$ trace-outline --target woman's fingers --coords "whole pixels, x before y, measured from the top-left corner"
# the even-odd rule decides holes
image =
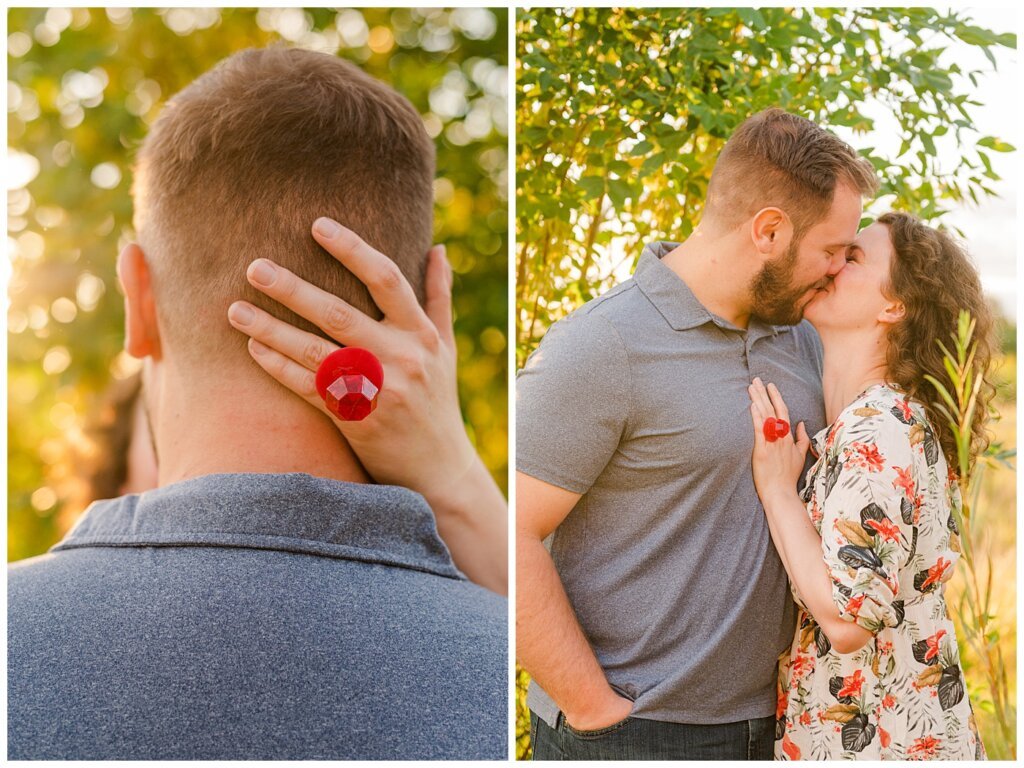
[[[798,446],[805,449],[810,446],[810,439],[807,433],[805,423],[800,421],[796,431],[796,441]]]
[[[341,344],[363,346],[371,349],[380,348],[384,341],[379,324],[341,299],[307,282],[290,271],[266,259],[257,259],[247,269],[247,278],[254,287],[314,324]]]
[[[767,398],[761,396],[757,388],[757,381],[748,386],[748,392],[751,398],[751,413],[755,437],[755,445],[763,445],[766,441],[763,432],[763,427],[765,420],[773,414],[770,410],[766,410]]]
[[[435,326],[441,338],[450,345],[454,345],[454,335],[452,313],[452,272],[446,257],[445,245],[435,245],[429,253],[426,280],[426,294],[425,311],[427,316]]]
[[[366,285],[374,301],[387,318],[403,328],[418,328],[425,322],[426,317],[409,283],[394,261],[377,251],[360,238],[355,232],[326,217],[320,217],[314,223],[312,231],[317,242],[337,259],[362,282]]]
[[[768,396],[767,391],[759,378],[755,378],[748,389],[752,400],[758,404],[759,410],[763,418],[775,417],[777,415],[773,406]]]
[[[756,402],[752,402],[750,409],[755,436],[755,445],[765,441],[762,429],[765,417],[761,413],[759,406]]]
[[[250,339],[248,343],[249,352],[257,363],[273,378],[306,401],[323,412],[328,413],[323,401],[317,393],[315,382],[315,374],[290,358],[254,339]]]
[[[325,357],[339,347],[316,335],[299,329],[244,301],[236,301],[229,307],[228,318],[232,326],[259,342],[298,363],[310,370],[315,372]]]
[[[767,394],[773,406],[776,417],[785,421],[789,422],[789,416],[788,409],[778,389],[773,383],[769,383],[767,389]]]

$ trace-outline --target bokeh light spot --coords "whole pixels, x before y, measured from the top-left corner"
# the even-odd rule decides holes
[[[84,311],[88,312],[94,310],[98,304],[101,297],[104,295],[106,288],[104,281],[95,275],[85,272],[79,278],[76,290],[76,300],[79,307]]]
[[[49,375],[55,375],[61,373],[68,368],[71,362],[71,355],[68,349],[62,346],[56,346],[51,348],[45,353],[42,364],[45,373]]]
[[[74,148],[71,142],[67,140],[63,140],[54,145],[51,155],[56,165],[60,167],[66,167],[74,156]]]
[[[389,52],[392,48],[394,44],[394,38],[390,29],[382,26],[373,27],[368,38],[368,45],[373,52],[379,54],[383,54]]]
[[[215,25],[220,19],[220,11],[215,8],[171,8],[161,13],[165,25],[179,36],[186,36],[199,29],[206,29]]]
[[[18,249],[18,258],[25,262],[32,263],[41,260],[45,251],[45,239],[39,233],[29,230],[19,235],[17,239]]]
[[[29,322],[29,326],[32,330],[37,331],[45,329],[49,321],[49,315],[45,308],[34,304],[28,308]]]
[[[493,37],[497,29],[497,21],[493,13],[487,9],[477,8],[457,8],[451,13],[450,18],[452,25],[459,29],[465,37],[474,40],[487,40]]]
[[[50,313],[55,320],[61,323],[68,323],[73,322],[77,315],[78,310],[77,306],[73,301],[66,297],[60,297],[51,304]]]
[[[109,77],[103,68],[97,67],[88,72],[73,70],[66,72],[62,79],[62,89],[69,98],[86,103],[87,106],[96,106],[101,102],[103,92],[109,82]]]
[[[28,185],[38,175],[40,168],[40,162],[31,155],[8,148],[7,177],[7,190],[19,189]]]
[[[443,207],[449,206],[454,198],[455,189],[453,183],[447,178],[442,177],[434,180],[434,196],[436,205]]]
[[[93,184],[98,187],[104,189],[113,189],[117,187],[121,180],[121,173],[117,165],[111,162],[106,162],[100,164],[93,168],[90,177]]]
[[[57,495],[55,491],[49,487],[45,486],[35,490],[31,496],[31,503],[34,509],[40,512],[45,512],[51,509],[57,502]]]
[[[32,46],[32,39],[28,34],[19,31],[13,33],[8,36],[8,53],[11,57],[18,58],[23,56],[28,53]]]
[[[36,26],[34,30],[34,36],[37,42],[46,47],[50,47],[59,42],[60,36],[60,31],[53,26],[45,22]]]
[[[111,22],[118,27],[126,27],[131,24],[133,17],[132,9],[124,7],[105,8],[106,15]]]
[[[59,32],[64,30],[72,23],[72,13],[70,9],[56,7],[48,9],[45,15],[45,22],[54,28]]]
[[[28,326],[28,317],[23,311],[11,309],[8,313],[8,329],[10,333],[17,334],[24,332]]]
[[[62,226],[67,220],[67,214],[65,210],[58,206],[41,206],[36,209],[35,214],[36,221],[42,226],[47,229]]]
[[[350,9],[336,15],[335,26],[345,46],[355,48],[361,47],[366,44],[369,36],[369,29],[363,16],[358,10]]]

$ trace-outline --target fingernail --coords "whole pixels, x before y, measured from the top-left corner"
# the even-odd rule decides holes
[[[240,303],[234,303],[229,308],[229,318],[240,325],[249,325],[255,320],[255,312],[247,305]]]
[[[253,353],[257,355],[261,355],[268,351],[267,347],[254,339],[250,339],[250,348]]]
[[[260,285],[269,286],[273,283],[276,275],[276,269],[268,260],[260,259],[253,263],[250,274],[253,280]]]
[[[318,234],[326,238],[332,238],[336,236],[340,233],[341,229],[340,225],[332,219],[325,217],[319,217],[314,223],[314,228]]]

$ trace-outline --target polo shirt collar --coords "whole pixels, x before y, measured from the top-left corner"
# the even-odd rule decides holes
[[[700,302],[681,278],[660,260],[680,244],[669,241],[653,241],[644,245],[634,276],[635,283],[672,328],[679,331],[691,329],[710,322],[726,330],[744,331],[710,312]],[[751,317],[747,332],[749,342],[761,337],[789,331],[791,326],[767,324],[755,317]]]
[[[94,502],[67,536],[50,551],[87,547],[218,546],[276,550],[403,567],[458,579],[466,579],[452,562],[448,549],[438,535],[432,511],[423,496],[397,486],[348,483],[299,473],[279,474],[209,474],[139,494]]]

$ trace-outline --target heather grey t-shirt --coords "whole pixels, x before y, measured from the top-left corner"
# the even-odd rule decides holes
[[[517,378],[517,470],[583,496],[547,542],[575,613],[612,686],[635,700],[634,717],[682,723],[713,724],[770,716],[776,709],[776,657],[791,641],[795,618],[785,572],[774,548],[752,478],[751,459],[754,438],[747,387],[755,375],[778,386],[790,410],[792,425],[805,420],[809,435],[825,426],[821,381],[822,352],[818,336],[806,321],[793,327],[767,325],[753,318],[745,331],[707,312],[680,278],[659,260],[676,245],[660,241],[645,248],[633,277],[552,326]],[[538,685],[532,684],[528,700],[531,709],[554,728],[558,707]]]

